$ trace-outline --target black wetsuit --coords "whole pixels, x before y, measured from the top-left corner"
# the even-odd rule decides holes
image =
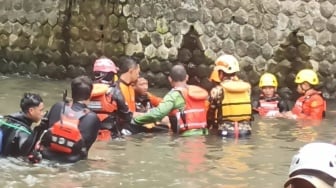
[[[1,155],[6,156],[12,156],[16,157],[21,156],[28,156],[32,150],[34,145],[36,141],[36,137],[34,133],[31,128],[33,121],[26,117],[24,113],[23,112],[19,112],[8,116],[5,116],[5,122],[13,126],[9,126],[3,125],[2,124],[1,129],[3,132],[2,148]]]
[[[42,138],[42,144],[43,148],[41,152],[43,157],[43,158],[56,161],[68,163],[71,162],[75,162],[87,158],[88,152],[90,148],[95,141],[97,137],[98,131],[101,127],[101,123],[96,113],[90,111],[80,118],[78,128],[81,134],[82,138],[84,142],[85,151],[82,151],[75,153],[68,154],[52,151],[49,148],[49,140],[47,135],[46,139]],[[64,102],[60,102],[53,105],[48,115],[49,123],[49,127],[53,126],[56,122],[60,120],[60,116],[62,112],[64,106]],[[87,108],[86,105],[79,103],[72,103],[71,109],[77,112],[83,111]]]

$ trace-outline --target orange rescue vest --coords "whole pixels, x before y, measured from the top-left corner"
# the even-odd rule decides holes
[[[174,89],[180,91],[185,101],[185,105],[184,109],[179,111],[180,112],[175,113],[175,115],[177,119],[177,133],[181,133],[184,131],[194,129],[201,129],[206,128],[207,124],[207,116],[206,118],[207,110],[207,104],[208,92],[202,88],[199,87],[194,85],[188,85],[187,88],[176,88]]]
[[[81,111],[77,112],[71,109],[71,106],[66,105],[63,114],[61,114],[61,119],[54,124],[50,129],[49,131],[51,135],[50,145],[50,149],[57,152],[65,153],[69,154],[74,152],[75,151],[79,151],[85,149],[84,147],[84,143],[79,129],[78,128],[79,123],[80,119],[88,113],[88,109]]]
[[[117,105],[115,101],[113,99],[112,101],[112,96],[107,94],[108,91],[110,87],[109,85],[100,83],[95,83],[94,85],[93,83],[93,88],[90,99],[90,104],[89,102],[88,108],[93,111],[96,112],[100,120],[101,121],[105,120],[111,112],[113,112],[117,110]]]

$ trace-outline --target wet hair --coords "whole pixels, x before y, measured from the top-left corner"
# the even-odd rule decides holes
[[[131,69],[137,67],[139,63],[138,59],[137,59],[133,57],[128,56],[124,56],[119,59],[119,74],[122,74],[127,72]]]
[[[171,68],[170,72],[170,76],[172,80],[173,81],[177,82],[184,81],[186,80],[187,74],[186,70],[184,66],[180,64],[176,65],[175,65]]]
[[[20,102],[20,107],[22,111],[22,112],[27,113],[29,110],[29,108],[36,107],[40,105],[43,101],[41,97],[40,96],[40,95],[33,93],[24,93],[24,94]]]
[[[93,81],[87,76],[79,76],[75,78],[74,78],[71,83],[72,98],[74,102],[80,101],[82,100],[86,100],[90,98],[93,87]]]

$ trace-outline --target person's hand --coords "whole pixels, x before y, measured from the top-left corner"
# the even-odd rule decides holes
[[[297,119],[297,116],[290,111],[286,112],[283,113],[283,117],[289,119],[295,119],[293,120]]]

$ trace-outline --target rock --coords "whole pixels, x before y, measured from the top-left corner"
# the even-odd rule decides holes
[[[237,40],[241,39],[241,29],[240,25],[236,24],[237,23],[232,23],[229,35],[232,40]]]
[[[186,9],[182,8],[178,8],[175,12],[175,19],[180,22],[181,21],[185,20],[187,17],[187,13],[188,13]]]
[[[325,2],[321,2],[320,7],[320,11],[322,16],[326,18],[330,18],[333,14],[335,9],[334,8],[333,4],[332,4],[328,1],[323,1]]]
[[[157,55],[156,56],[161,59],[168,59],[169,55],[169,49],[165,46],[163,45],[159,47],[157,51]]]
[[[289,19],[285,14],[281,13],[278,15],[278,29],[282,31],[286,30],[286,29],[288,25]]]
[[[150,71],[154,73],[157,73],[162,72],[161,66],[161,62],[159,60],[155,59],[154,58],[151,62],[150,60],[149,69]]]
[[[328,20],[327,25],[327,29],[331,32],[333,33],[336,32],[336,17],[332,17]]]
[[[259,45],[257,43],[253,42],[251,42],[248,47],[247,50],[247,55],[252,58],[256,58],[261,53],[261,49]]]
[[[156,53],[156,48],[151,44],[145,48],[145,56],[151,59],[155,57]]]
[[[239,9],[240,5],[240,0],[231,0],[226,3],[228,3],[227,6],[233,11],[235,11]]]
[[[232,9],[226,8],[222,11],[223,18],[222,19],[223,24],[224,23],[230,23],[232,19],[233,15],[232,11],[230,10]]]
[[[233,21],[234,21],[239,24],[242,25],[246,24],[248,20],[248,16],[245,10],[243,9],[239,9],[234,13],[233,14]]]
[[[326,22],[324,18],[319,17],[315,17],[314,19],[313,17],[313,22],[312,27],[313,27],[315,31],[319,32],[323,31],[326,27]]]
[[[163,34],[167,33],[169,31],[169,27],[167,22],[163,17],[162,19],[158,19],[157,21],[157,25],[156,30],[158,33]]]
[[[187,34],[190,30],[190,24],[186,22],[181,22],[181,30],[180,31],[182,35],[183,35]]]
[[[192,52],[189,52],[191,51],[185,48],[183,48],[179,51],[178,56],[178,60],[182,62],[187,62],[191,59],[192,55]]]
[[[222,40],[227,38],[229,34],[229,28],[224,24],[221,23],[217,25],[216,34],[218,37],[222,39]]]
[[[255,27],[256,28],[257,28],[261,25],[262,15],[258,12],[253,11],[248,14],[248,19],[247,23]]]
[[[200,15],[199,11],[195,9],[190,9],[192,10],[189,10],[186,17],[187,17],[187,21],[190,23],[193,23],[199,20],[201,15]]]
[[[155,48],[157,48],[161,46],[163,42],[163,40],[162,36],[158,33],[151,33],[150,38],[151,38],[151,42]]]
[[[312,48],[311,56],[314,60],[318,61],[322,61],[325,55],[325,47],[321,45],[317,45],[315,48]]]
[[[211,10],[212,20],[215,24],[216,22],[216,24],[221,22],[223,18],[222,12],[221,9],[220,9],[217,7],[215,7],[215,8]]]
[[[216,51],[216,53],[220,51],[222,46],[222,41],[217,37],[212,37],[209,42],[209,46],[211,50],[212,49],[215,53]]]
[[[262,5],[263,3],[263,6],[266,11],[271,13],[275,15],[278,15],[281,9],[281,5],[279,1],[277,0],[263,0]]]
[[[265,43],[267,44],[264,44],[261,51],[262,55],[265,59],[269,59],[272,58],[273,54],[273,48],[269,43]]]
[[[212,20],[212,16],[211,16],[210,12],[204,9],[202,9],[200,10],[200,14],[201,18],[200,16],[200,21],[204,24]]]
[[[254,28],[252,26],[248,25],[244,25],[242,28],[242,31],[241,36],[242,40],[249,41],[253,41],[255,36]]]
[[[269,29],[270,29],[274,28],[277,24],[278,21],[276,16],[271,14],[267,14],[267,12],[264,16],[263,14],[263,20],[262,20],[264,28]]]
[[[299,45],[298,48],[298,53],[301,58],[305,60],[307,60],[311,57],[310,56],[311,49],[307,44],[303,43]]]
[[[319,44],[324,45],[326,45],[330,43],[331,41],[331,34],[330,32],[325,30],[325,31],[318,33],[317,38],[317,42],[318,40]]]
[[[222,49],[223,47],[223,52],[230,54],[232,54],[234,52],[235,48],[235,47],[234,43],[232,39],[225,39],[223,42],[223,44]],[[208,57],[210,58],[209,55]]]
[[[246,56],[247,53],[248,43],[244,41],[240,40],[235,42],[237,43],[235,44],[236,48],[236,52],[238,56],[242,57]]]
[[[171,34],[175,35],[180,33],[181,27],[181,23],[174,21],[172,21],[169,26],[169,30]]]
[[[176,47],[171,47],[170,49],[169,47],[168,58],[171,62],[172,61],[176,60],[178,56],[178,51]]]
[[[255,42],[260,45],[262,45],[266,43],[268,38],[268,33],[264,30],[255,30]]]

